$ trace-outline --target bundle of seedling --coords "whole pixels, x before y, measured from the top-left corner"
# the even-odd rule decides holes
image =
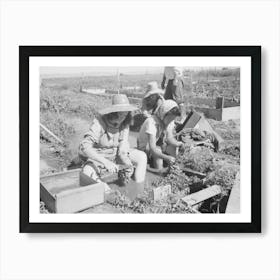
[[[164,199],[154,201],[151,190],[145,189],[144,192],[135,199],[131,200],[126,196],[119,191],[115,191],[106,197],[106,202],[119,209],[122,213],[140,213],[145,214],[158,213],[156,214],[163,213],[197,213],[190,207],[189,207],[181,201],[181,197],[183,197],[186,193],[182,191],[175,192],[170,194]]]
[[[201,212],[213,213],[224,212],[226,203],[232,187],[234,184],[236,175],[239,169],[238,160],[237,156],[232,160],[233,155],[228,155],[227,145],[222,147],[226,147],[221,153],[215,152],[214,142],[216,141],[215,135],[210,133],[193,129],[189,129],[180,134],[181,140],[184,139],[185,145],[176,158],[176,162],[168,168],[167,173],[152,182],[152,185],[147,187],[142,195],[133,200],[128,199],[127,197],[119,192],[114,193],[108,202],[124,212],[143,213],[191,213],[195,212],[193,208],[183,203],[181,199],[188,195],[204,189],[210,186],[217,185],[221,187],[221,193],[199,204],[196,208]],[[154,200],[152,194],[154,188],[159,188],[171,185],[171,193],[167,195],[164,199],[158,200]],[[195,145],[199,142],[208,140],[208,145]]]
[[[184,147],[180,151],[175,163],[169,170],[168,174],[163,178],[156,182],[157,185],[170,184],[173,192],[184,189],[186,194],[193,193],[213,185],[219,185],[221,188],[221,193],[215,196],[204,203],[201,203],[198,208],[203,212],[225,212],[225,204],[227,201],[231,190],[235,182],[236,175],[239,170],[239,156],[240,148],[238,143],[228,143],[227,141],[220,146],[219,152],[216,152],[217,141],[214,134],[196,129],[184,129],[179,135],[179,140],[185,143]],[[220,204],[223,204],[222,208]]]

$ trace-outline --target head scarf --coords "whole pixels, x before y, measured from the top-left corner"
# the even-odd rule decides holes
[[[156,113],[157,116],[162,122],[164,118],[169,111],[176,107],[178,107],[177,103],[173,100],[164,100],[162,104],[159,108]]]

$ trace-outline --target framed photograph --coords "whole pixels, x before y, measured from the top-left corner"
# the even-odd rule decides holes
[[[76,232],[133,233],[234,232],[261,232],[261,46],[19,46],[20,148],[20,232]]]

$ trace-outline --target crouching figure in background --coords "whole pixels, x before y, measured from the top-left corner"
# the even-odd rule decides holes
[[[119,164],[131,167],[131,176],[133,173],[135,182],[140,183],[144,182],[145,178],[147,160],[146,155],[144,152],[134,149],[130,149],[128,140],[129,132],[129,127],[132,117],[131,112],[138,109],[134,106],[129,104],[129,101],[126,95],[120,94],[118,95],[114,95],[112,99],[112,105],[99,111],[99,116],[95,117],[88,132],[86,132],[82,141],[79,146],[79,156],[85,160],[86,162],[83,167],[83,172],[97,181],[99,181],[103,170],[114,173],[119,171]]]
[[[157,82],[155,81],[148,83],[146,92],[144,97],[142,101],[142,107],[141,109],[145,117],[149,117],[152,115],[156,114],[159,108],[162,104],[164,102],[163,91],[163,90],[159,88]]]

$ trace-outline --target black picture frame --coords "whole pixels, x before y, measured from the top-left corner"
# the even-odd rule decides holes
[[[228,233],[246,232],[257,233],[261,232],[261,46],[19,46],[19,98],[20,104],[19,108],[20,124],[20,225],[19,229],[21,233],[123,233],[201,233],[205,232]],[[35,56],[246,56],[251,57],[251,159],[251,178],[251,223],[33,223],[29,221],[29,97],[29,58]]]

